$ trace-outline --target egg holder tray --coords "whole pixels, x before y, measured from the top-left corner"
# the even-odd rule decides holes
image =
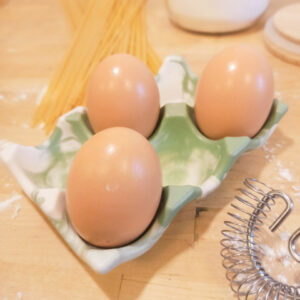
[[[38,146],[24,146],[7,142],[0,153],[1,158],[13,174],[28,197],[33,200],[64,240],[81,259],[97,272],[105,273],[122,263],[134,259],[147,251],[157,242],[180,209],[189,202],[195,199],[204,197],[218,187],[235,161],[242,153],[256,148],[262,145],[272,133],[281,118],[287,110],[287,104],[275,99],[269,116],[264,126],[254,138],[244,137],[228,137],[218,140],[211,140],[202,135],[196,125],[193,112],[194,98],[197,80],[197,76],[190,70],[184,59],[178,56],[169,56],[165,60],[156,78],[159,87],[161,103],[161,110],[159,123],[154,133],[149,139],[160,159],[163,177],[163,190],[161,202],[155,218],[145,233],[132,243],[118,248],[108,249],[103,249],[92,246],[81,239],[74,230],[68,218],[65,203],[65,185],[68,172],[71,162],[76,153],[85,141],[93,135],[87,119],[85,107],[78,107],[60,117],[55,130],[46,142]]]

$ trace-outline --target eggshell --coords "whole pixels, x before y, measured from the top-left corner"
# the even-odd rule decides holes
[[[67,209],[72,225],[82,238],[93,245],[101,247],[117,247],[127,244],[139,237],[146,229],[152,221],[159,206],[162,190],[162,177],[159,159],[153,147],[142,135],[130,129],[117,127],[99,132],[88,140],[77,153],[72,163],[67,180],[66,196]]]
[[[246,45],[238,45],[226,49],[212,58],[204,69],[197,86],[195,101],[195,111],[196,121],[200,130],[208,137],[212,139],[219,139],[228,136],[247,136],[252,137],[257,134],[265,122],[270,112],[273,101],[273,76],[271,67],[262,53],[258,50]]]
[[[117,54],[108,57],[103,60],[94,71],[90,77],[87,89],[86,103],[89,120],[94,131],[97,132],[107,128],[116,126],[127,127],[136,130],[146,137],[149,137],[155,128],[159,117],[160,105],[158,88],[154,76],[145,64],[132,55],[124,54]]]

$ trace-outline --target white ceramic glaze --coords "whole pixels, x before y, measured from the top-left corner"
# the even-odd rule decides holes
[[[269,3],[269,0],[183,0],[166,0],[166,4],[171,18],[173,22],[186,29],[194,31],[210,33],[223,33],[241,30],[251,26],[262,14],[266,9]]]
[[[280,101],[276,100],[268,120],[257,136],[251,139],[247,137],[228,137],[218,140],[209,140],[198,131],[192,121],[190,113],[193,108],[197,77],[190,69],[182,57],[175,56],[169,56],[165,60],[156,78],[160,91],[162,110],[162,117],[159,125],[149,140],[160,157],[164,179],[163,183],[164,187],[161,203],[155,218],[145,233],[132,243],[121,247],[107,249],[94,247],[82,240],[73,228],[69,220],[65,203],[65,184],[71,162],[79,149],[93,134],[89,125],[85,107],[77,107],[60,117],[55,130],[46,142],[37,146],[26,146],[14,144],[8,141],[0,145],[0,158],[11,171],[27,195],[38,207],[73,251],[96,272],[105,273],[122,263],[138,257],[147,251],[158,241],[180,209],[189,202],[207,195],[212,192],[219,186],[229,170],[239,156],[245,151],[262,146],[286,111],[288,106]]]

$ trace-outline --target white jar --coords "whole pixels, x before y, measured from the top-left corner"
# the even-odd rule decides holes
[[[267,8],[269,0],[166,0],[167,7],[171,18],[173,22],[186,29],[194,31],[213,33],[224,33],[234,31],[241,30],[253,24],[257,19]]]

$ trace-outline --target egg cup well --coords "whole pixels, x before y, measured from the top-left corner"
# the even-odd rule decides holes
[[[90,138],[93,134],[87,119],[85,107],[78,107],[61,117],[58,122],[55,130],[46,142],[38,146],[23,146],[7,142],[0,153],[0,156],[17,180],[24,191],[36,204],[53,225],[56,230],[77,255],[93,269],[100,273],[105,273],[122,263],[138,257],[150,249],[162,235],[178,211],[186,204],[195,199],[204,197],[218,187],[235,161],[243,152],[251,150],[262,145],[272,133],[281,118],[287,110],[287,104],[275,99],[269,116],[261,131],[254,138],[244,137],[228,137],[218,140],[211,140],[205,137],[198,129],[195,122],[193,108],[197,77],[190,70],[183,58],[176,56],[169,56],[165,60],[156,78],[159,87],[161,102],[160,120],[155,131],[149,139],[160,159],[163,177],[163,192],[160,205],[155,218],[145,233],[132,243],[118,248],[106,249],[97,248],[83,241],[75,231],[68,219],[65,203],[65,185],[71,161],[84,142]]]

